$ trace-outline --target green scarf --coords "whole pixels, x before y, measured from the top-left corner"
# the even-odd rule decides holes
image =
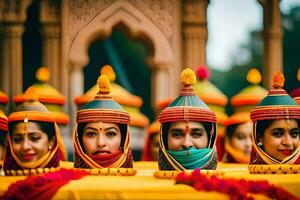
[[[210,160],[213,155],[213,149],[207,148],[198,149],[191,147],[193,148],[191,148],[187,150],[181,150],[177,151],[171,150],[167,150],[168,153],[178,162],[185,168],[188,169],[192,169],[201,168]]]

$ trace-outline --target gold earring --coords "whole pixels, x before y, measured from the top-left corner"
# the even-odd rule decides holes
[[[52,146],[49,146],[48,148],[49,152],[52,148]]]

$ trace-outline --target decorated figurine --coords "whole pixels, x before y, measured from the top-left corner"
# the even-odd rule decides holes
[[[98,79],[99,92],[95,98],[84,106],[81,110],[77,111],[76,121],[77,123],[73,137],[75,148],[75,155],[74,168],[82,168],[91,169],[90,174],[105,175],[110,174],[115,175],[115,173],[122,175],[135,175],[136,171],[133,167],[133,160],[130,145],[129,125],[130,121],[130,115],[115,101],[114,101],[110,95],[111,89],[109,78],[105,75],[101,75]]]
[[[132,94],[120,85],[115,82],[116,76],[115,72],[111,65],[104,65],[101,69],[101,74],[107,75],[111,83],[111,92],[110,94],[114,100],[122,106],[129,114],[131,119],[130,126],[129,125],[131,139],[130,141],[134,160],[140,160],[142,152],[144,145],[144,139],[146,132],[146,127],[148,126],[149,122],[148,118],[142,113],[141,114],[140,108],[143,104],[143,100],[138,96]],[[92,100],[97,95],[98,91],[98,87],[96,84],[83,95],[75,98],[75,102],[80,110],[86,103]]]
[[[260,102],[256,108],[252,110],[250,116],[254,124],[253,137],[253,146],[251,154],[249,169],[251,173],[299,173],[299,168],[296,168],[292,165],[296,165],[300,164],[300,135],[299,131],[300,119],[300,107],[293,98],[290,97],[283,88],[285,79],[281,72],[277,71],[273,77],[272,89],[271,89],[266,97]]]
[[[173,171],[192,170],[196,168],[200,168],[206,170],[214,170],[217,166],[217,156],[215,144],[217,131],[216,128],[216,116],[196,94],[193,89],[193,85],[196,81],[195,73],[189,68],[183,70],[180,76],[181,83],[184,85],[178,97],[165,108],[159,115],[159,122],[161,123],[160,142],[159,159],[158,163],[160,171],[157,172],[155,176],[160,178],[160,174],[165,174],[164,171]]]
[[[267,91],[258,84],[261,82],[261,76],[258,70],[253,68],[248,71],[247,78],[248,82],[252,84],[245,88],[236,95],[232,97],[231,102],[234,112],[234,114],[227,119],[225,123],[226,127],[225,136],[225,153],[223,157],[223,162],[228,163],[249,163],[251,150],[252,146],[252,129],[253,125],[250,116],[250,111],[259,103],[261,99],[267,95]]]
[[[65,153],[58,127],[55,121],[55,116],[49,112],[47,108],[37,100],[38,97],[33,88],[26,91],[25,95],[26,97],[26,101],[19,105],[14,112],[8,116],[8,125],[9,133],[7,138],[8,146],[7,144],[4,160],[4,170],[6,175],[27,175],[47,172],[51,169],[58,167],[61,159],[63,161]]]

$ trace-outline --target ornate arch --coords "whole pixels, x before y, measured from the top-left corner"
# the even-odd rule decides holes
[[[95,17],[85,26],[79,31],[72,41],[69,53],[69,60],[72,65],[82,67],[86,65],[89,61],[88,50],[89,46],[96,38],[103,37],[108,37],[111,33],[113,28],[119,24],[123,24],[129,31],[131,36],[139,38],[147,38],[146,41],[150,41],[153,48],[153,57],[151,60],[153,66],[159,68],[167,66],[173,61],[173,54],[171,46],[167,38],[157,26],[143,13],[127,1],[116,1],[101,12]]]
[[[143,12],[127,1],[123,0],[119,0],[114,2],[103,10],[82,28],[78,32],[71,41],[68,60],[71,67],[70,76],[70,94],[72,99],[76,96],[83,94],[83,77],[82,68],[88,64],[89,60],[88,49],[91,43],[95,41],[98,38],[104,38],[110,36],[114,27],[120,25],[124,26],[128,33],[135,38],[143,38],[143,41],[150,45],[152,52],[148,59],[148,64],[152,70],[152,78],[151,82],[152,94],[152,106],[156,105],[160,101],[172,96],[172,92],[171,85],[173,81],[171,76],[174,60],[174,53],[172,47],[168,38]],[[73,105],[71,110],[75,110]]]

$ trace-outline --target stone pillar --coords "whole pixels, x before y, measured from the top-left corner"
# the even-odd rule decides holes
[[[183,67],[190,67],[194,69],[200,65],[206,65],[206,47],[208,31],[207,28],[207,12],[208,0],[185,0],[183,6],[182,14],[183,22],[182,26],[183,32]]]
[[[51,76],[50,82],[55,88],[59,88],[60,83],[59,83],[61,72],[60,64],[61,66],[60,57],[60,35],[61,31],[60,22],[60,1],[42,0],[40,6],[41,6],[40,19],[41,25],[42,47],[42,64],[50,69],[52,75]]]
[[[282,64],[283,66],[282,55],[282,37],[281,20],[279,4],[279,0],[259,0],[259,2],[263,8],[263,28],[264,52],[264,59],[263,63],[264,73],[264,85],[266,88],[270,88],[272,83],[272,75],[278,70],[282,71],[283,69]]]
[[[170,76],[169,72],[167,68],[153,68],[152,72],[151,81],[151,86],[152,90],[151,93],[153,93],[151,103],[152,101],[152,107],[155,108],[156,108],[157,103],[172,97],[170,93],[171,92],[170,89],[171,85]],[[155,110],[156,114],[157,114],[158,110]]]
[[[24,27],[23,24],[26,18],[26,11],[31,1],[29,0],[12,0],[3,2],[0,8],[1,23],[0,28],[1,40],[0,53],[1,77],[1,87],[8,95],[10,100],[12,100],[14,96],[21,94],[23,89],[22,72],[22,35],[24,31]],[[10,104],[10,108],[12,108],[12,104]]]

